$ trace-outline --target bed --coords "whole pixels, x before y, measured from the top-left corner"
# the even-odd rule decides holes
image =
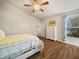
[[[0,59],[25,59],[39,51],[42,51],[44,43],[43,45],[43,42],[37,37],[32,35],[24,34],[20,34],[18,35],[14,35],[6,36],[2,39],[0,39]]]

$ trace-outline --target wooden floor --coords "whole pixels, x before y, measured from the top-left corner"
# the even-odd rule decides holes
[[[79,47],[77,46],[70,45],[65,43],[57,42],[49,40],[46,40],[41,38],[43,41],[45,45],[45,46],[42,53],[37,53],[32,56],[29,58],[27,59],[79,59]]]

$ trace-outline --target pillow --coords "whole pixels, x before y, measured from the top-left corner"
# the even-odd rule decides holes
[[[0,29],[0,39],[2,39],[6,36],[5,35],[4,31]]]

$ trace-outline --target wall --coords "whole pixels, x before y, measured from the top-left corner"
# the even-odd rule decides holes
[[[42,32],[41,35],[43,37],[45,37],[45,33],[46,29],[45,30],[46,26],[46,25],[45,21],[47,20],[42,20],[41,27]]]
[[[13,34],[26,33],[37,35],[36,30],[37,32],[37,24],[40,24],[41,22],[42,21],[38,19],[33,17],[34,16],[31,16],[27,14],[21,10],[17,8],[6,3],[2,3],[1,1],[0,6],[0,28],[4,30],[6,34],[6,35]],[[42,31],[40,30],[39,30],[40,32]]]
[[[62,15],[57,15],[59,16],[55,16],[56,22],[57,31],[56,36],[57,34],[57,40],[61,41],[64,40],[64,20]]]

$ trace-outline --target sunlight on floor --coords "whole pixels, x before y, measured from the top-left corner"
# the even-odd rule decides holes
[[[73,45],[79,46],[79,38],[73,37],[69,37],[65,39],[65,42]]]

